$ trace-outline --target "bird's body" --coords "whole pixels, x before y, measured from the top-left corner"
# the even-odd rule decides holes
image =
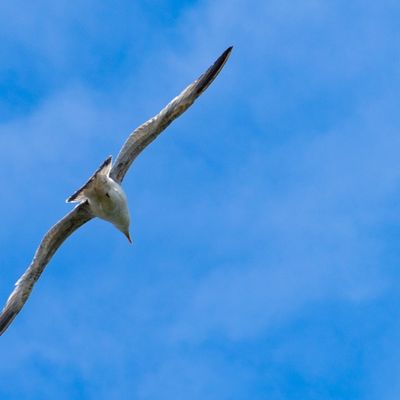
[[[110,173],[112,165],[112,158],[110,155],[87,182],[84,186],[67,199],[67,202],[81,202],[88,201],[92,214],[111,223],[118,229],[131,241],[129,230],[130,220],[130,216],[128,207],[127,198],[121,186],[110,177]]]

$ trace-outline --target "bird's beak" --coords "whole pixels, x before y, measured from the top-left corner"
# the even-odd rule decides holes
[[[125,234],[125,235],[130,243],[132,244],[132,240],[130,236],[130,233],[128,232],[126,233]]]

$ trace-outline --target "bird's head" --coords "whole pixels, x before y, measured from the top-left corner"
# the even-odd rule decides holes
[[[119,211],[116,215],[114,215],[113,221],[111,221],[115,227],[125,235],[130,243],[132,243],[132,240],[130,234],[130,217],[129,212],[127,207],[121,207]]]
[[[114,226],[125,235],[130,243],[132,244],[132,240],[130,235],[129,226],[129,221],[128,219],[128,223],[114,223]]]

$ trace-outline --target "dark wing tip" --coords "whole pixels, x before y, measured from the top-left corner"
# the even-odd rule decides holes
[[[224,53],[228,53],[228,54],[232,51],[233,47],[234,46],[229,46],[225,51]]]
[[[200,95],[212,82],[221,70],[225,64],[229,57],[232,51],[233,47],[234,46],[230,46],[222,53],[214,63],[204,74],[200,76],[196,83],[195,90],[196,96]]]
[[[10,309],[4,309],[0,316],[0,336],[5,332],[7,328],[14,319],[16,316],[18,312],[10,308]]]

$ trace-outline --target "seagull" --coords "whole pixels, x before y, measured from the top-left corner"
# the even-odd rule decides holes
[[[113,165],[111,157],[107,158],[85,185],[68,198],[66,202],[75,202],[79,203],[75,208],[55,224],[44,236],[35,253],[32,261],[24,273],[18,280],[0,315],[0,336],[4,333],[24,305],[31,293],[34,285],[55,253],[65,240],[75,231],[94,217],[98,217],[110,222],[126,236],[131,243],[129,228],[130,219],[126,196],[121,186],[123,180],[129,168],[138,155],[163,131],[178,117],[190,107],[194,102],[210,85],[222,69],[231,54],[232,47],[228,47],[202,75],[185,89],[157,114],[134,130],[123,145]]]

